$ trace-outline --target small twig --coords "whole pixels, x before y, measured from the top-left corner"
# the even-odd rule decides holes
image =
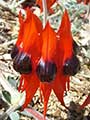
[[[19,74],[15,72],[14,69],[13,70],[11,66],[13,65],[9,63],[12,63],[12,61],[10,58],[8,65],[5,64],[5,62],[1,62],[2,60],[1,58],[0,60],[0,72],[5,73],[9,73],[11,75],[17,76]],[[8,61],[6,58],[5,61]],[[10,68],[9,69],[9,67],[10,67]]]
[[[90,75],[80,74],[78,75],[86,78],[90,78]]]
[[[4,113],[0,116],[0,120],[5,120],[9,115],[20,107],[18,104],[17,105],[13,105]]]
[[[0,0],[0,6],[4,8],[5,10],[10,12],[12,15],[17,16],[18,16],[17,13],[13,12],[12,10],[7,3],[2,0]]]
[[[16,4],[17,0],[12,0],[12,1],[11,5],[14,6]]]
[[[18,6],[24,2],[25,2],[25,0],[21,0],[17,2],[18,1],[14,0],[10,6],[11,10],[13,8],[17,8]]]
[[[0,72],[1,71],[8,73],[13,74],[13,72],[6,70],[2,68],[0,68]]]
[[[29,117],[33,116],[31,117],[35,118],[35,120],[47,120],[49,119],[47,117],[44,119],[44,115],[37,111],[31,107],[32,108],[25,108],[23,112],[21,112],[21,114],[26,115]]]
[[[16,39],[9,41],[4,43],[0,45],[0,50],[2,48],[6,48],[7,47],[11,44],[15,44],[16,40]]]
[[[61,10],[58,10],[56,13],[49,16],[48,15],[48,19],[51,19],[57,17],[57,16],[62,14],[60,14],[61,12]]]

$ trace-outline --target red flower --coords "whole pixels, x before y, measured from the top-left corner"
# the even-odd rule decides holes
[[[22,92],[26,90],[26,99],[23,108],[25,108],[32,99],[34,95],[38,88],[40,88],[41,95],[44,100],[44,116],[46,113],[48,100],[51,92],[53,90],[61,104],[65,106],[63,98],[64,92],[67,90],[66,85],[67,84],[69,91],[69,87],[70,75],[74,75],[79,69],[79,62],[73,51],[73,41],[71,31],[71,27],[69,17],[66,9],[63,15],[60,27],[57,33],[53,30],[48,21],[44,29],[42,29],[42,25],[40,20],[28,9],[26,11],[27,15],[25,20],[20,13],[19,15],[20,27],[18,39],[16,43],[16,47],[13,51],[12,53],[14,53],[13,60],[14,68],[16,71],[21,73],[20,85],[19,86],[18,90]]]
[[[16,71],[21,73],[20,85],[19,86],[18,90],[22,92],[25,90],[26,92],[26,100],[23,106],[24,109],[28,104],[30,102],[39,86],[39,82],[40,83],[38,78],[35,73],[37,63],[41,56],[40,57],[41,53],[41,46],[42,42],[40,38],[40,35],[42,31],[42,24],[38,17],[33,14],[30,10],[28,7],[26,10],[26,17],[24,20],[21,14],[21,11],[19,15],[20,28],[19,32],[18,39],[15,46],[17,47],[14,47],[18,49],[18,50],[17,54],[14,54],[13,59],[13,64],[14,68]],[[12,53],[12,55],[15,51],[15,48]]]
[[[84,4],[86,4],[90,3],[90,0],[77,0],[78,3],[84,2]]]
[[[11,56],[12,56],[13,59],[14,57],[14,63],[13,65],[15,70],[18,72],[22,73],[26,71],[26,73],[30,73],[28,72],[31,71],[32,68],[31,66],[31,69],[27,68],[32,64],[34,71],[35,69],[35,67],[38,60],[41,54],[41,51],[40,50],[42,42],[40,38],[40,35],[42,31],[42,24],[38,17],[33,14],[29,9],[30,8],[27,8],[26,13],[26,19],[23,19],[23,18],[20,12],[19,16],[20,28],[17,42],[16,43],[15,48],[12,52]],[[29,66],[28,66],[27,62],[28,64],[29,62],[33,62],[29,64]],[[23,68],[23,64],[25,65]],[[18,64],[19,63],[21,64]]]
[[[57,1],[55,0],[46,0],[47,4],[47,9],[50,10],[51,10],[50,7]],[[40,7],[41,11],[43,11],[42,2],[42,0],[36,0],[36,5],[37,3]]]
[[[67,12],[64,13],[60,29],[58,32],[58,36],[60,36],[60,40],[57,40],[56,38],[56,34],[52,28],[51,29],[50,25],[48,21],[47,24],[45,28],[42,32],[42,35],[41,33],[42,27],[41,23],[37,17],[31,13],[29,9],[27,9],[27,16],[25,20],[23,20],[23,19],[20,12],[19,20],[20,22],[20,28],[18,40],[17,40],[16,44],[17,48],[18,46],[19,52],[14,58],[15,65],[18,66],[18,62],[17,58],[19,59],[21,54],[19,53],[24,52],[22,53],[28,55],[31,60],[32,64],[32,72],[28,74],[24,74],[25,71],[23,71],[23,73],[21,76],[20,84],[19,89],[20,90],[23,92],[25,89],[26,93],[26,100],[23,106],[24,107],[26,107],[33,97],[39,86],[41,88],[42,94],[44,98],[44,114],[45,116],[48,101],[52,88],[61,102],[64,106],[63,97],[64,92],[66,89],[66,82],[69,82],[69,76],[65,76],[62,71],[64,61],[69,57],[71,57],[72,53],[72,40],[71,36],[70,25],[68,17]],[[67,39],[68,36],[68,43],[70,43],[66,45]],[[21,60],[20,58],[19,62],[20,64],[20,60]],[[68,46],[68,47],[65,46],[69,45]],[[35,50],[36,48],[36,52]],[[37,72],[37,76],[36,74]]]
[[[41,82],[40,83],[40,87],[42,94],[44,98],[44,116],[46,113],[48,100],[52,89],[52,82],[55,81],[56,78],[57,68],[54,60],[56,55],[56,44],[57,46],[56,33],[54,31],[50,26],[49,22],[48,21],[44,30],[43,29],[42,38],[43,42],[42,49],[41,58],[37,66],[37,70],[36,71],[39,78]]]
[[[38,17],[32,13],[29,9],[28,7],[26,10],[26,19],[23,19],[22,14],[21,16],[21,12],[20,11],[19,17],[20,27],[18,39],[16,45],[20,47],[21,44],[21,48],[22,47],[24,51],[28,53],[32,51],[33,46],[35,46],[35,47],[41,44],[40,42],[41,42],[39,39],[40,34],[42,30],[42,24]],[[37,38],[37,42],[36,40]]]
[[[47,23],[45,30],[43,33],[44,33],[44,37],[43,35],[45,42],[46,40],[45,44],[43,41],[42,54],[42,59],[46,60],[47,62],[47,60],[52,62],[55,63],[56,66],[56,69],[54,73],[55,76],[54,77],[53,76],[54,80],[52,79],[51,81],[47,79],[49,82],[50,83],[46,82],[44,83],[42,82],[40,83],[40,87],[42,91],[42,93],[44,97],[44,115],[45,115],[47,107],[48,100],[51,92],[51,90],[55,90],[54,91],[57,97],[62,104],[63,105],[65,106],[63,99],[64,91],[66,91],[66,84],[68,84],[68,90],[69,88],[69,75],[64,75],[63,71],[63,67],[64,63],[67,58],[71,58],[73,53],[72,46],[72,37],[70,29],[71,29],[70,27],[70,23],[69,18],[67,12],[66,10],[63,16],[60,28],[57,34],[59,38],[57,39],[59,40],[56,40],[55,33],[50,27],[51,26]],[[42,79],[39,75],[39,79],[41,79],[42,81]],[[53,68],[54,70],[55,68],[55,67]],[[45,81],[45,76],[44,79]],[[52,35],[51,33],[52,31]]]

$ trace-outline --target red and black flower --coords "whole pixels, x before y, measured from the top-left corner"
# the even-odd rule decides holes
[[[53,90],[61,104],[65,106],[63,98],[65,90],[66,91],[67,90],[66,85],[66,83],[69,91],[69,88],[70,76],[76,74],[80,68],[79,60],[78,59],[75,55],[73,49],[73,40],[71,32],[71,26],[67,10],[65,10],[64,15],[63,13],[61,24],[59,29],[57,33],[55,32],[48,21],[44,29],[42,28],[42,24],[39,18],[35,15],[27,8],[26,11],[26,17],[24,20],[21,13],[21,11],[19,15],[20,28],[19,32],[18,39],[14,48],[13,48],[11,56],[13,60],[13,66],[15,70],[21,74],[20,83],[18,90],[22,92],[26,90],[26,99],[23,108],[25,108],[32,99],[34,95],[38,88],[40,88],[41,94],[44,101],[44,116],[46,113],[48,100],[52,90]]]

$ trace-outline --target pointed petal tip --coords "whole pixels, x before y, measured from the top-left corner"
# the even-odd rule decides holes
[[[20,26],[23,22],[23,19],[21,9],[19,12],[19,20]]]

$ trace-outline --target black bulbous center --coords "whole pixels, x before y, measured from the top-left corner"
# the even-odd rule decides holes
[[[19,52],[19,50],[17,46],[15,45],[12,49],[11,54],[11,58],[14,59],[14,58]]]
[[[37,75],[39,78],[41,82],[50,82],[54,80],[57,72],[57,68],[55,63],[50,61],[46,61],[40,60],[39,64],[37,66],[36,71]]]
[[[18,72],[22,74],[28,74],[32,72],[32,65],[30,57],[25,53],[23,52],[19,52],[21,53],[18,53],[15,57],[13,61],[13,68]]]
[[[71,75],[72,76],[76,74],[80,69],[80,63],[78,59],[74,54],[71,58],[66,60],[63,67],[63,71],[65,75]]]

